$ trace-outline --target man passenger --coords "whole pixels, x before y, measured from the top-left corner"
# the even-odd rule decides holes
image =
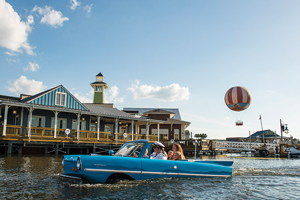
[[[151,155],[151,159],[158,159],[167,160],[167,155],[165,151],[164,152],[164,147],[165,147],[162,143],[155,141],[153,145],[154,152]]]

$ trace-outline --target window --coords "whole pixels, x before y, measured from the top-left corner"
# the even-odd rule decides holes
[[[102,82],[104,80],[102,78],[98,78],[97,80],[98,82]]]
[[[141,133],[139,134],[146,134],[146,129],[145,128],[141,128]]]
[[[169,129],[160,129],[160,131],[158,132],[160,132],[159,136],[161,140],[168,140],[168,137]]]
[[[119,133],[126,133],[127,131],[126,132],[127,129],[126,128],[128,127],[124,126],[120,126],[119,129]]]
[[[66,98],[66,93],[56,92],[56,96],[55,105],[64,106],[65,106]]]
[[[104,129],[105,127],[105,130],[103,131],[113,133],[113,125],[105,125]]]
[[[168,134],[169,130],[167,129],[159,129],[160,135],[159,133],[159,138],[163,140],[168,140]],[[158,133],[157,129],[152,129],[151,131],[152,135],[157,135]]]
[[[179,140],[179,129],[174,129],[174,138],[175,140]]]
[[[96,91],[98,92],[102,92],[102,86],[96,86]]]
[[[86,121],[81,120],[80,123],[80,130],[86,130]],[[77,120],[72,120],[72,129],[77,130]]]
[[[16,115],[15,118],[15,125],[20,125],[19,115]]]
[[[66,129],[67,127],[67,119],[61,118],[57,118],[57,128],[60,129]],[[53,116],[51,119],[51,127],[54,128],[55,123],[55,119]]]
[[[32,116],[32,126],[35,127],[45,127],[45,117],[39,116]]]
[[[90,130],[93,131],[97,131],[97,124],[92,122],[91,122],[90,126]]]

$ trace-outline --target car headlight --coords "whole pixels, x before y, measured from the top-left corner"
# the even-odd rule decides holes
[[[77,170],[81,170],[82,168],[82,163],[80,157],[78,157],[76,165]]]
[[[62,166],[64,166],[64,162],[65,158],[63,155],[62,160]]]

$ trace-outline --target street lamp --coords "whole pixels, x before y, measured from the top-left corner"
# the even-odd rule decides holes
[[[281,136],[281,142],[283,145],[283,137],[282,133],[285,132],[287,134],[288,134],[288,130],[289,132],[287,125],[289,124],[282,124],[282,120],[280,118],[280,122]]]

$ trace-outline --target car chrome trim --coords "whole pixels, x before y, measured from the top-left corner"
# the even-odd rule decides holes
[[[187,176],[191,176],[214,177],[231,177],[231,175],[222,175],[204,174],[198,174],[186,173],[182,173],[164,172],[159,172],[141,171],[135,171],[123,170],[119,170],[101,169],[97,169],[85,168],[84,171],[95,172],[100,172],[117,173],[121,173],[138,174],[144,174],[161,175],[170,175]]]
[[[63,174],[59,174],[60,177],[68,178],[72,179],[81,180],[81,178],[79,177],[71,176]]]
[[[179,176],[198,176],[213,177],[231,177],[231,175],[220,175],[206,174],[199,174],[185,173],[178,173]]]
[[[142,174],[146,174],[161,175],[178,175],[178,173],[166,172],[155,172],[143,171]]]
[[[139,174],[142,172],[140,171],[132,171],[122,170],[118,170],[102,169],[95,169],[85,168],[84,171],[97,172],[112,172],[112,173],[116,172],[121,173],[119,172],[126,173]]]

